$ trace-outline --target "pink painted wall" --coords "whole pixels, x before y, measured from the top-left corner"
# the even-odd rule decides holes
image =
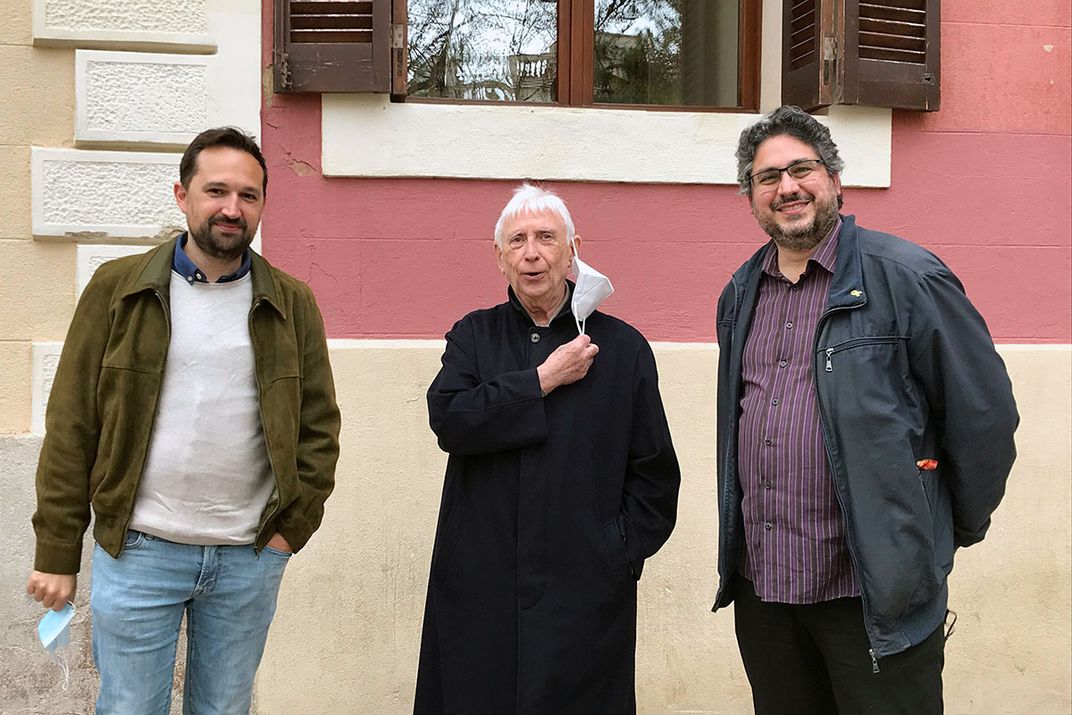
[[[897,112],[894,116],[892,181],[889,190],[847,189],[845,211],[856,214],[861,225],[901,235],[933,249],[959,274],[998,342],[1072,343],[1072,73],[1070,67],[1072,28],[1067,1],[1047,0],[1022,5],[991,0],[946,0],[942,11],[942,110],[936,113]],[[491,238],[492,226],[516,181],[325,179],[320,174],[320,96],[274,96],[266,98],[262,130],[271,181],[262,234],[266,255],[280,267],[310,282],[317,294],[332,338],[439,337],[465,312],[502,301],[506,286],[495,266]],[[734,187],[560,183],[552,186],[567,200],[584,243],[584,258],[612,277],[618,292],[605,304],[606,310],[633,323],[652,340],[713,341],[715,301],[730,273],[765,240]],[[265,38],[271,38],[270,3],[265,3]]]

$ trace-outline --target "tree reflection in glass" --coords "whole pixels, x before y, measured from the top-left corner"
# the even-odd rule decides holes
[[[409,37],[409,95],[458,99],[534,102],[554,102],[556,98],[557,2],[544,0],[408,0]]]
[[[738,102],[738,0],[598,0],[595,9],[595,27],[593,92],[594,102],[664,105],[736,106]]]

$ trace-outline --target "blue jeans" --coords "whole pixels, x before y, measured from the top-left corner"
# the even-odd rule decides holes
[[[278,590],[289,554],[265,548],[258,556],[252,546],[199,546],[179,544],[129,530],[121,557],[115,560],[98,545],[94,550],[91,592],[93,654],[100,677],[97,714],[167,715],[170,705],[173,674],[180,626],[184,611],[187,617],[187,658],[183,700],[184,713],[197,715],[249,713],[254,675],[261,659],[270,623],[275,612]]]

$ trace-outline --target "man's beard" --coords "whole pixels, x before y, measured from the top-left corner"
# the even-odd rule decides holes
[[[786,227],[778,224],[774,216],[760,215],[756,216],[758,222],[763,229],[775,242],[781,248],[798,251],[809,250],[818,245],[829,233],[838,219],[838,208],[836,196],[825,199],[813,198],[816,214],[811,222],[792,224]],[[771,203],[771,211],[776,211],[780,206],[794,201],[807,200],[807,195],[797,193]]]
[[[214,259],[227,262],[233,261],[242,257],[252,242],[253,236],[244,220],[240,218],[233,221],[217,216],[209,219],[196,228],[191,227],[189,233],[194,242],[203,253]],[[222,238],[213,233],[212,228],[217,223],[237,223],[242,230],[238,233]]]

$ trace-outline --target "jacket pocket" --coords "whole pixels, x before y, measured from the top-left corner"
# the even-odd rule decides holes
[[[612,576],[618,581],[625,583],[636,580],[625,547],[625,539],[617,518],[600,525],[600,539],[606,563]]]
[[[821,362],[825,359],[824,372],[834,372],[836,355],[847,350],[871,346],[894,345],[907,341],[908,336],[898,335],[888,335],[886,336],[865,336],[853,338],[832,345],[820,347],[817,352]]]

